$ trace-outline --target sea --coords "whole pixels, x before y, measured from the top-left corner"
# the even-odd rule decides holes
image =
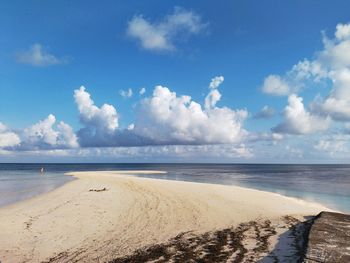
[[[241,186],[276,193],[309,201],[320,203],[330,208],[346,213],[350,213],[350,165],[313,165],[281,164],[133,164],[63,164],[11,164],[1,163],[0,168],[0,206],[6,206],[22,200],[28,199],[40,194],[51,191],[75,179],[64,174],[72,171],[149,170],[157,170],[166,171],[166,174],[158,174],[136,175],[134,176],[162,179]],[[44,174],[39,171],[44,168]]]

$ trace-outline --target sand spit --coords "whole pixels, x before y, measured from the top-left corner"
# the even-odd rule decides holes
[[[223,257],[242,259],[251,257],[264,258],[272,251],[276,251],[276,245],[284,243],[283,250],[288,253],[294,253],[290,247],[295,247],[293,241],[280,242],[305,216],[314,215],[327,208],[320,205],[282,196],[277,194],[239,187],[142,178],[129,176],[138,173],[163,173],[159,171],[120,171],[110,172],[102,171],[100,172],[78,172],[69,174],[79,178],[51,192],[0,209],[0,259],[1,263],[12,262],[131,262],[129,258],[142,252],[153,251],[157,244],[165,249],[160,251],[168,251],[162,256],[172,258],[176,253],[188,256],[188,252],[177,251],[178,245],[184,247],[187,242],[195,241],[194,249],[200,254],[209,254],[213,251],[229,251]],[[206,252],[204,247],[214,245]]]

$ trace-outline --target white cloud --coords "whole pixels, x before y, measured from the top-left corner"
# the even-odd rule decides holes
[[[5,132],[7,130],[7,126],[6,126],[2,123],[0,121],[0,132]]]
[[[271,75],[266,78],[264,82],[263,89],[264,92],[274,95],[285,95],[289,92],[295,92],[306,86],[307,82],[311,80],[315,83],[318,83],[322,80],[328,80],[335,81],[332,77],[337,71],[350,67],[350,36],[349,32],[350,24],[338,24],[336,28],[335,37],[334,39],[329,39],[323,32],[323,50],[316,52],[314,60],[304,59],[293,66],[291,70],[287,71],[284,76],[275,75]]]
[[[132,97],[133,93],[132,89],[130,88],[127,90],[120,90],[120,95],[125,98],[129,98]]]
[[[145,94],[146,90],[143,86],[139,91],[139,95],[141,95]]]
[[[22,144],[16,149],[23,150],[46,149],[59,149],[74,148],[79,146],[77,141],[77,137],[70,126],[62,121],[57,125],[57,129],[53,128],[56,122],[56,119],[54,115],[50,114],[46,119],[42,120],[35,124],[23,130],[21,137],[22,137]]]
[[[271,138],[273,138],[271,139],[275,141],[279,141],[285,138],[284,137],[282,134],[276,133],[272,133]]]
[[[55,116],[54,116],[50,114],[46,119],[42,120],[30,127],[24,130],[25,137],[25,141],[30,143],[32,144],[38,141],[41,141],[49,145],[53,145],[56,144],[57,139],[58,135],[58,131],[53,130],[53,125],[55,124],[56,120]]]
[[[212,79],[209,85],[210,90],[211,89],[216,89],[221,85],[224,80],[224,77],[222,76],[217,76],[213,78]]]
[[[269,75],[269,76],[265,78],[262,88],[262,91],[267,94],[277,96],[284,96],[289,94],[290,92],[290,88],[285,80],[283,80],[280,76],[276,75]]]
[[[334,135],[329,135],[321,137],[314,145],[314,149],[318,150],[321,154],[324,154],[329,156],[333,158],[337,158],[341,159],[346,158],[349,156],[350,150],[348,142],[349,142],[349,135],[339,134],[332,134]]]
[[[220,93],[215,89],[210,91],[209,95],[206,99],[206,106],[203,110],[199,103],[192,101],[190,96],[177,96],[176,92],[171,92],[167,87],[157,86],[153,92],[153,96],[144,100],[141,105],[141,115],[135,125],[135,132],[164,144],[200,144],[223,143],[235,143],[241,140],[246,133],[242,126],[244,120],[248,114],[246,110],[232,110],[226,107],[219,108],[215,107],[215,103],[220,99]]]
[[[270,75],[265,78],[262,88],[262,92],[270,95],[277,96],[285,96],[293,93],[297,93],[305,88],[311,82],[315,83],[320,84],[320,82],[328,77],[328,71],[323,67],[322,63],[316,60],[315,61],[311,61],[304,59],[293,66],[291,70],[287,71],[283,76],[277,75]]]
[[[313,102],[312,107],[313,110],[322,114],[326,114],[330,115],[334,119],[340,121],[350,121],[350,69],[345,68],[330,72],[330,77],[333,83],[333,88],[329,95],[323,100],[319,97]]]
[[[322,65],[319,61],[310,61],[306,59],[302,60],[304,61],[299,61],[297,64],[292,67],[292,70],[287,73],[287,75],[292,83],[294,78],[294,83],[298,83],[299,86],[304,86],[300,82],[311,79],[315,81],[315,82],[319,82],[323,79],[328,77],[328,73],[327,71]]]
[[[79,146],[78,143],[77,137],[71,126],[62,121],[61,120],[57,126],[58,133],[57,144],[60,146],[64,146],[64,148],[74,148]]]
[[[343,140],[338,141],[340,140],[335,141],[331,140],[326,140],[322,139],[318,141],[319,142],[315,145],[315,149],[322,151],[326,151],[331,153],[343,151],[344,147],[347,142]]]
[[[92,129],[93,134],[94,133],[100,130],[106,131],[110,133],[114,131],[118,128],[118,115],[116,109],[112,105],[108,104],[103,104],[101,108],[99,108],[95,105],[93,100],[90,98],[90,94],[86,91],[84,86],[81,86],[80,89],[74,90],[74,95],[75,101],[78,107],[80,119],[81,122],[90,129]]]
[[[247,142],[262,142],[267,141],[265,142],[270,142],[275,145],[280,141],[281,141],[286,137],[282,134],[273,132],[250,132],[248,138]]]
[[[217,102],[221,99],[221,94],[217,89],[223,82],[224,81],[224,77],[222,76],[213,77],[209,85],[210,92],[208,94],[205,99],[205,109],[215,108]]]
[[[319,96],[313,105],[313,109],[318,112],[329,115],[334,119],[340,121],[350,121],[350,44],[350,24],[338,24],[336,28],[335,37],[334,39],[328,39],[325,35],[323,40],[324,44],[324,50],[321,51],[317,59],[328,71],[328,79],[332,84],[332,89],[328,96],[323,100]]]
[[[322,64],[322,66],[328,70],[335,70],[350,66],[350,56],[349,52],[350,48],[350,37],[345,35],[345,32],[341,32],[342,30],[338,31],[338,24],[336,33],[334,34],[343,37],[339,38],[329,39],[325,34],[323,37],[324,49],[317,54],[316,61]]]
[[[288,97],[288,104],[285,109],[284,112],[285,121],[273,129],[273,131],[278,133],[301,134],[309,134],[325,130],[329,128],[330,124],[330,117],[323,117],[314,115],[309,112],[304,108],[303,99],[294,94],[293,94]]]
[[[104,147],[113,146],[117,147],[122,146],[133,146],[142,145],[146,143],[144,138],[141,138],[133,133],[133,129],[118,129],[119,123],[118,114],[114,106],[107,104],[103,104],[100,108],[95,105],[89,94],[82,85],[80,88],[74,91],[74,95],[75,101],[78,107],[80,121],[83,126],[77,133],[81,147]]]
[[[267,105],[265,105],[261,110],[254,115],[254,118],[257,119],[265,119],[273,117],[275,115],[275,111],[274,108],[271,107]]]
[[[18,63],[27,64],[35,66],[46,66],[69,63],[67,58],[58,58],[52,54],[48,53],[40,44],[33,44],[29,49],[25,51],[17,52],[16,57],[16,59]]]
[[[171,51],[176,50],[175,43],[178,39],[177,38],[184,34],[191,35],[197,34],[207,26],[202,23],[200,16],[193,12],[180,8],[175,8],[173,13],[164,17],[161,21],[152,23],[146,19],[141,15],[136,15],[129,21],[127,29],[127,34],[131,37],[138,40],[144,49],[156,51]]]
[[[20,140],[19,136],[15,133],[11,131],[9,131],[7,127],[3,124],[0,121],[0,148],[11,147],[16,146],[20,144]]]
[[[96,107],[90,97],[83,87],[75,91],[75,98],[79,109],[81,122],[86,126],[78,132],[79,139],[82,146],[139,146],[148,145],[195,144],[236,143],[241,141],[247,132],[243,128],[243,122],[246,118],[248,114],[246,110],[233,110],[226,107],[216,107],[216,102],[220,99],[221,95],[216,89],[210,89],[209,97],[207,97],[205,103],[209,105],[203,109],[200,104],[192,100],[190,96],[179,96],[174,92],[170,91],[167,87],[160,86],[156,86],[151,97],[143,99],[138,106],[136,113],[136,119],[131,128],[127,129],[117,129],[118,120],[116,111],[113,106],[108,105],[109,112],[101,114],[104,106],[100,109]]]
[[[293,93],[309,85],[315,85],[320,86],[321,80],[323,85],[327,86],[331,86],[331,90],[326,98],[317,96],[311,106],[311,110],[319,115],[330,116],[335,120],[340,121],[350,121],[350,29],[350,24],[337,24],[333,39],[328,38],[323,32],[323,49],[315,54],[315,58],[312,60],[305,59],[299,62],[295,65],[283,77],[275,75],[271,75],[265,79],[263,90],[268,93],[273,94],[287,94],[288,88],[290,92],[293,85]],[[266,85],[270,83],[274,85]]]
[[[350,24],[339,24],[336,26],[336,30],[335,35],[338,40],[350,39]]]
[[[214,89],[209,92],[205,99],[205,109],[215,108],[217,102],[221,99],[221,93],[216,89]]]
[[[105,147],[136,146],[140,146],[151,143],[147,139],[134,134],[134,124],[130,125],[127,129],[118,129],[119,123],[118,114],[114,106],[107,104],[103,104],[100,108],[95,105],[89,94],[85,89],[83,86],[74,91],[74,95],[75,101],[78,107],[80,120],[84,127],[80,129],[77,133],[81,147]]]

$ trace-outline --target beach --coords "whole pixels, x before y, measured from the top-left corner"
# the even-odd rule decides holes
[[[130,262],[133,256],[148,256],[143,251],[148,251],[151,258],[156,245],[176,257],[176,247],[180,244],[196,243],[195,249],[205,251],[203,244],[219,240],[218,235],[234,233],[241,233],[238,243],[244,247],[242,255],[232,254],[226,256],[253,257],[257,260],[265,258],[267,260],[273,250],[276,257],[290,254],[295,247],[291,229],[299,223],[320,212],[328,209],[322,205],[280,195],[273,193],[233,186],[133,177],[132,174],[163,173],[162,171],[96,171],[68,173],[78,179],[70,182],[52,191],[18,203],[0,208],[0,259],[1,263],[10,262]],[[276,245],[285,251],[276,251]],[[226,250],[231,249],[228,244]]]

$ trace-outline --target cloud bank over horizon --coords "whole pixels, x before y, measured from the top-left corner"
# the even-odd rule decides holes
[[[213,79],[209,86],[210,91],[205,99],[204,106],[199,103],[192,100],[190,96],[185,95],[179,96],[168,88],[160,85],[156,86],[151,97],[143,98],[138,104],[135,111],[136,116],[134,122],[125,129],[118,127],[119,120],[117,111],[114,106],[107,104],[97,107],[84,87],[74,91],[75,100],[79,110],[81,124],[85,126],[77,132],[81,147],[139,146],[160,145],[193,145],[212,144],[235,143],[242,141],[247,132],[243,128],[243,123],[249,113],[245,110],[235,110],[225,107],[218,107],[217,104],[221,97],[218,88],[224,79],[221,75]]]
[[[243,128],[243,124],[248,115],[247,110],[243,109],[234,110],[224,106],[220,108],[217,104],[221,98],[221,94],[218,89],[225,79],[222,75],[212,79],[208,86],[209,92],[202,103],[195,102],[189,95],[178,95],[166,87],[159,85],[155,87],[150,97],[141,98],[135,109],[135,121],[125,128],[119,126],[119,120],[120,116],[115,106],[106,103],[101,106],[97,106],[84,86],[74,90],[74,98],[78,109],[80,122],[83,127],[76,132],[69,125],[62,121],[56,124],[56,118],[53,114],[31,126],[16,132],[10,130],[4,125],[0,124],[0,149],[10,152],[35,151],[45,150],[50,151],[57,151],[81,148],[98,148],[102,147],[109,148],[167,146],[171,147],[158,149],[171,149],[179,153],[179,148],[171,148],[173,146],[187,146],[183,149],[196,151],[202,146],[206,149],[217,149],[217,147],[208,145],[226,145],[227,155],[235,155],[248,158],[252,156],[251,150],[247,149],[243,142],[249,133]]]

